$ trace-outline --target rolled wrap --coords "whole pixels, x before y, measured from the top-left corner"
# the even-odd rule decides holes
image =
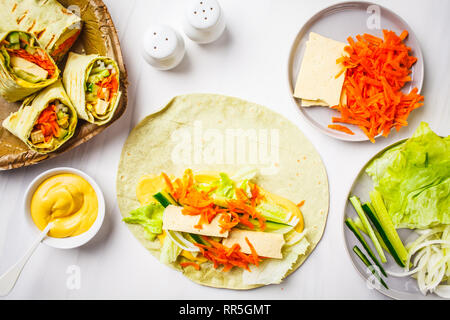
[[[63,83],[68,95],[77,111],[78,117],[92,123],[99,125],[105,124],[111,120],[118,105],[121,95],[120,86],[112,98],[107,113],[101,116],[96,116],[92,111],[88,110],[86,103],[86,85],[87,79],[93,66],[96,61],[100,60],[106,63],[111,63],[117,75],[117,82],[120,83],[120,72],[116,62],[110,58],[94,54],[92,55],[81,55],[71,52],[70,51],[63,75]]]
[[[26,99],[18,111],[11,114],[3,121],[3,127],[19,138],[31,149],[42,154],[47,154],[57,149],[73,136],[77,123],[77,116],[76,111],[66,93],[60,80],[42,91]],[[47,148],[39,148],[31,142],[30,137],[32,131],[38,118],[43,110],[54,100],[58,100],[67,107],[69,108],[70,116],[67,136],[60,140],[53,137]]]
[[[59,62],[62,58],[69,50],[78,37],[82,26],[81,18],[67,9],[56,0],[2,0],[2,9],[0,12],[0,29],[4,32],[6,27],[34,33],[42,45],[44,49],[48,51],[55,61]],[[76,12],[82,9],[75,6],[68,7]]]
[[[54,66],[56,71],[52,78],[37,82],[37,83],[30,82],[16,76],[11,67],[9,61],[6,60],[2,53],[0,56],[0,93],[7,101],[14,102],[20,100],[48,86],[57,81],[60,72],[53,59],[45,52]],[[10,30],[7,32],[0,33],[0,44],[10,33],[19,31],[20,30]],[[34,35],[30,33],[25,33],[29,36],[35,38],[35,46],[42,48],[42,45],[39,43]]]

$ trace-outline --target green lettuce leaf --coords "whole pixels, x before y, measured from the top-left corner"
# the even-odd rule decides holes
[[[422,122],[412,137],[405,142],[385,152],[379,157],[373,160],[366,169],[366,173],[372,178],[375,187],[382,195],[392,221],[397,228],[428,228],[440,224],[450,224],[450,136],[442,138],[435,134],[429,127],[427,123]]]
[[[162,233],[162,220],[163,216],[164,208],[161,204],[157,203],[151,203],[151,204],[140,207],[130,212],[130,216],[123,218],[123,221],[127,223],[140,225],[144,228],[146,235],[149,240],[154,240],[157,235]]]
[[[170,237],[166,236],[164,239],[164,241],[163,245],[161,249],[160,260],[162,263],[169,264],[175,262],[179,254],[181,253],[182,249],[178,246],[176,244]]]

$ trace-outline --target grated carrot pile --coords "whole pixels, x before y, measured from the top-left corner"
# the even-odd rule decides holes
[[[376,135],[381,134],[386,137],[394,126],[397,131],[403,126],[407,125],[407,119],[411,111],[422,106],[424,97],[418,94],[418,89],[414,88],[408,94],[404,94],[401,90],[405,83],[411,81],[410,70],[417,58],[409,55],[411,49],[403,43],[409,32],[403,31],[398,37],[393,31],[383,30],[384,39],[368,34],[356,36],[356,42],[349,36],[348,41],[349,45],[344,48],[348,56],[341,57],[335,62],[344,64],[342,72],[346,72],[342,93],[342,97],[346,97],[346,102],[332,107],[340,112],[340,117],[333,117],[333,123],[343,123],[357,125],[369,138],[373,143]],[[343,126],[337,125],[329,125],[330,128],[353,134],[351,130]]]
[[[251,264],[258,266],[262,259],[262,258],[258,256],[253,246],[250,242],[247,237],[245,239],[251,250],[252,254],[246,254],[242,252],[239,244],[235,244],[230,248],[225,246],[220,243],[213,240],[205,236],[201,236],[208,245],[198,244],[194,244],[199,248],[202,255],[209,260],[214,263],[214,268],[218,268],[222,264],[224,266],[222,270],[224,273],[230,270],[234,267],[239,267],[244,269],[250,271],[249,266]]]
[[[210,193],[216,189],[214,187],[207,191],[197,189],[194,185],[194,180],[192,170],[187,169],[184,174],[182,179],[178,178],[174,182],[164,173],[161,174],[165,180],[169,192],[178,203],[183,206],[182,213],[186,215],[200,215],[199,223],[194,227],[201,230],[203,224],[209,224],[219,214],[221,214],[219,222],[222,233],[230,230],[240,223],[252,229],[255,227],[249,220],[250,218],[257,219],[263,231],[265,227],[265,218],[256,210],[256,206],[262,198],[257,185],[252,185],[251,190],[251,197],[248,197],[242,189],[236,188],[236,195],[237,199],[227,201],[228,207],[224,208],[214,204],[214,200],[210,197]]]

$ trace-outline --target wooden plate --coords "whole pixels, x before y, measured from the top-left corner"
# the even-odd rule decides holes
[[[68,151],[85,142],[101,132],[108,126],[117,120],[125,111],[127,104],[127,75],[124,63],[117,33],[115,27],[105,4],[100,0],[59,0],[65,7],[74,6],[79,9],[83,23],[83,28],[79,38],[71,50],[78,53],[89,54],[95,53],[113,58],[117,63],[120,70],[120,88],[122,95],[114,115],[110,122],[106,125],[98,126],[79,119],[77,127],[73,137],[58,149],[50,154],[42,155],[30,150],[23,142],[0,125],[0,170],[7,170],[35,164],[44,160],[53,158],[64,152]],[[13,103],[9,103],[0,97],[0,123],[12,112],[17,111],[20,106],[21,102]],[[60,66],[62,72],[64,69],[65,60]]]

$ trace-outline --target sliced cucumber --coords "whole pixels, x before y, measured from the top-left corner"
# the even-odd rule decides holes
[[[19,44],[19,38],[20,40],[19,33],[20,32],[11,32],[8,36],[8,41],[12,44]]]
[[[399,266],[404,267],[405,265],[404,263],[395,250],[394,247],[387,236],[380,222],[374,212],[373,209],[372,205],[369,203],[365,203],[367,204],[363,204],[362,208],[372,222],[379,234],[387,248],[387,249]]]
[[[374,231],[376,236],[382,247],[386,252],[390,252],[376,228]],[[353,220],[358,229],[366,234],[367,234],[367,232],[359,217],[357,217],[357,218]],[[363,209],[364,211],[364,208]]]
[[[18,43],[13,43],[15,44],[10,44],[9,47],[10,49],[15,50],[19,50],[20,48],[20,44]]]
[[[161,191],[152,196],[165,208],[170,205],[178,205],[176,201],[174,200],[170,194],[164,191]]]
[[[372,227],[369,222],[361,206],[360,200],[355,196],[354,196],[350,198],[350,202],[351,202],[361,221],[366,231],[373,243],[375,248],[379,255],[380,259],[382,263],[386,263],[387,261],[386,257],[380,243],[379,242]]]
[[[387,289],[389,289],[387,285],[381,277],[376,271],[374,267],[360,249],[355,245],[353,248],[353,250],[356,254],[361,260],[371,271],[382,285]]]
[[[208,246],[210,245],[205,241],[203,239],[200,235],[196,234],[189,234],[192,239],[197,243]]]
[[[375,212],[374,212],[387,238],[396,254],[394,256],[398,256],[399,260],[401,266],[404,266],[406,260],[408,255],[407,251],[402,242],[395,228],[384,204],[381,194],[377,190],[373,190],[370,194],[370,198]]]
[[[29,37],[26,33],[22,32],[21,33],[20,31],[19,36],[20,41],[26,44],[30,43],[29,42]]]
[[[351,218],[346,218],[345,223],[349,229],[353,232],[356,237],[363,246],[373,261],[379,268],[383,275],[387,276],[387,275],[384,269],[376,257],[367,243],[364,238],[359,231]]]
[[[294,227],[288,224],[280,223],[266,220],[265,223],[265,227],[264,232],[268,232],[284,234],[292,230]],[[251,228],[245,225],[241,224],[238,225],[239,228],[247,230],[251,230],[262,231],[260,228],[260,224],[258,220],[256,219],[249,219],[249,223],[250,221],[254,227],[255,228]]]

